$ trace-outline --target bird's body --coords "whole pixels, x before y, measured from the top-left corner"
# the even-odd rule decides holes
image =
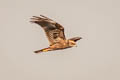
[[[82,39],[81,37],[77,37],[69,39],[68,40],[65,38],[64,29],[61,25],[54,21],[42,15],[39,16],[41,17],[33,16],[33,17],[31,22],[35,23],[41,26],[44,30],[49,41],[50,45],[48,48],[46,48],[39,50],[35,51],[35,53],[44,52],[55,50],[65,49],[66,48],[70,48],[76,45],[76,41]]]

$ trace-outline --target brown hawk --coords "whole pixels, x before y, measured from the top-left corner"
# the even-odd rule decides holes
[[[33,16],[32,21],[29,22],[35,23],[41,26],[44,30],[48,39],[50,44],[48,48],[46,48],[39,50],[33,52],[37,53],[44,52],[56,50],[59,50],[74,47],[72,46],[76,46],[76,41],[80,40],[81,39],[83,38],[79,37],[75,37],[67,40],[64,33],[64,29],[63,26],[62,26],[58,23],[50,19],[49,18],[42,15],[39,16],[41,17]]]

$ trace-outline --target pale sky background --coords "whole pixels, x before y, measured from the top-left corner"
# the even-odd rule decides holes
[[[0,0],[0,57],[0,80],[120,80],[120,0]],[[83,37],[83,39],[77,42],[78,47],[75,47],[70,49],[55,51],[39,54],[34,54],[33,51],[44,48],[48,46],[48,41],[46,37],[42,28],[35,24],[31,24],[29,21],[32,16],[38,16],[41,14],[47,16],[61,24],[65,27],[65,33],[67,38],[79,36]]]

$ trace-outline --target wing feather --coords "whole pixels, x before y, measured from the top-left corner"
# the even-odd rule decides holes
[[[42,15],[39,16],[41,17],[33,16],[33,18],[30,18],[33,20],[31,22],[35,23],[41,26],[44,30],[50,43],[51,46],[53,44],[60,41],[60,39],[65,40],[66,40],[64,32],[64,27],[61,26],[61,25],[54,21],[50,19],[49,18]]]

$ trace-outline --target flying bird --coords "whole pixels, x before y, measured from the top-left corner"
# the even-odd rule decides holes
[[[41,14],[38,18],[38,16],[34,16],[32,17],[30,22],[35,23],[39,25],[43,28],[45,32],[47,37],[50,44],[49,43],[49,47],[39,50],[33,51],[36,53],[44,52],[56,50],[60,50],[73,47],[76,46],[76,41],[80,40],[81,39],[83,38],[81,37],[76,37],[68,39],[66,39],[64,32],[64,27],[58,23],[47,17],[42,15]]]

